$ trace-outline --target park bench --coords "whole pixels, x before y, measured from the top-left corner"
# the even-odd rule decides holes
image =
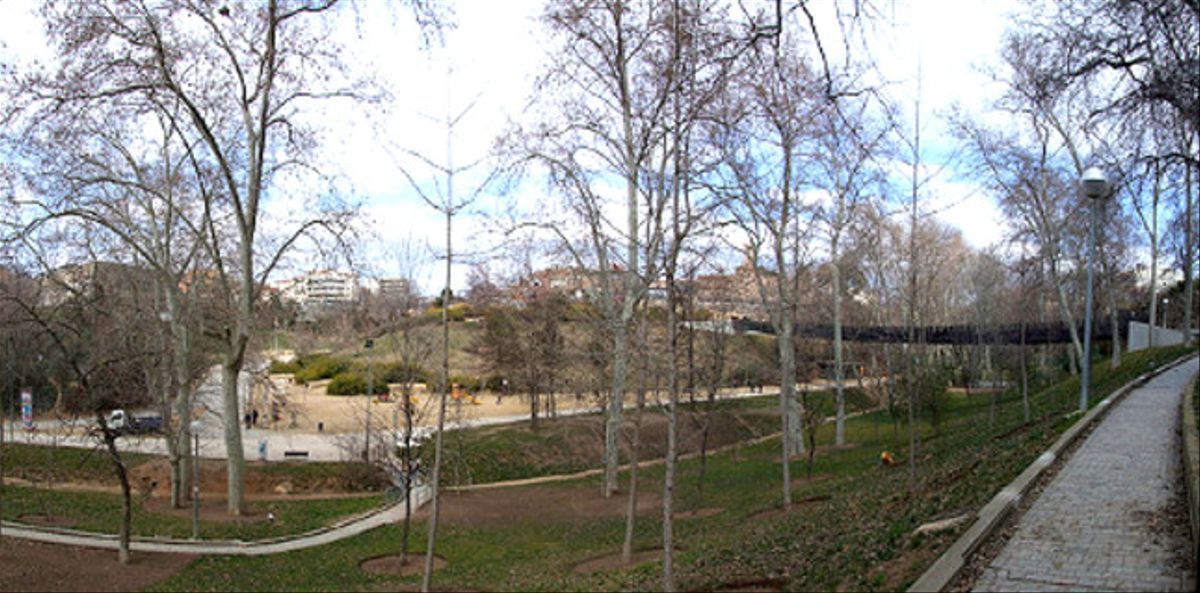
[[[303,458],[304,459],[308,458],[309,454],[308,450],[284,450],[284,458],[287,459]]]

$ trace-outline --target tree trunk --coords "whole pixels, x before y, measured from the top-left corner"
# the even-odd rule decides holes
[[[780,358],[780,384],[781,400],[786,420],[785,441],[789,452],[788,457],[804,453],[805,449],[801,406],[796,396],[796,391],[795,387],[797,382],[792,318],[789,314],[778,339]]]
[[[838,238],[835,234],[831,246],[833,262],[831,269],[833,290],[833,329],[835,378],[836,386],[836,408],[835,445],[840,446],[845,445],[845,409],[842,324],[841,305],[840,265],[837,259]]]
[[[170,455],[172,481],[171,486],[171,508],[182,508],[186,493],[190,491],[191,437],[191,429],[192,411],[190,369],[191,354],[188,331],[184,316],[183,305],[179,301],[179,295],[170,286],[164,290],[170,318],[170,330],[174,345],[173,367],[174,413],[180,423],[174,441],[168,445]]]
[[[669,271],[667,277],[668,288],[667,309],[668,336],[667,340],[668,364],[668,413],[666,465],[664,479],[663,510],[663,590],[671,593],[675,590],[673,566],[673,526],[674,498],[677,458],[679,388],[678,371],[676,360],[677,324],[674,301],[675,286],[673,272]]]
[[[536,431],[538,428],[538,412],[540,403],[539,400],[539,395],[536,388],[531,388],[530,393],[530,429]]]
[[[1157,303],[1158,299],[1157,274],[1158,247],[1157,234],[1152,232],[1150,237],[1151,241],[1150,283],[1149,308],[1147,334],[1147,343],[1149,348],[1155,347],[1154,337],[1155,335],[1154,329],[1157,324]]]
[[[239,407],[238,381],[242,365],[241,356],[231,359],[227,358],[222,365],[222,385],[225,445],[227,450],[227,469],[228,483],[227,490],[229,515],[240,516],[242,509],[244,458]]]
[[[1026,324],[1022,316],[1020,326],[1020,366],[1021,388],[1024,419],[1025,423],[1030,422],[1031,418],[1030,404],[1028,394],[1028,368],[1026,338]]]
[[[128,477],[127,468],[121,457],[116,445],[117,432],[108,429],[102,413],[98,412],[101,435],[121,488],[122,500],[122,514],[118,532],[118,560],[121,565],[129,564],[130,554],[130,538],[132,514],[131,491]]]
[[[1121,343],[1118,311],[1115,296],[1115,287],[1110,287],[1109,294],[1109,306],[1111,334],[1111,350],[1110,369],[1115,369],[1121,365]]]
[[[1183,268],[1184,274],[1184,343],[1190,345],[1193,341],[1192,329],[1194,324],[1193,313],[1195,284],[1193,269],[1196,260],[1196,248],[1194,215],[1196,210],[1192,172],[1193,167],[1189,165],[1185,167],[1185,206],[1184,219],[1185,233],[1184,264]]]
[[[1065,288],[1059,278],[1055,265],[1052,262],[1050,265],[1052,280],[1055,285],[1055,293],[1057,297],[1057,301],[1063,321],[1067,324],[1073,347],[1072,353],[1074,354],[1072,361],[1079,357],[1083,357],[1083,347],[1079,337],[1074,318],[1067,304]],[[1072,363],[1072,375],[1079,375],[1075,365]]]
[[[794,391],[795,380],[794,365],[794,353],[791,346],[791,330],[789,326],[784,326],[779,338],[780,362],[781,360],[780,410],[782,421],[781,451],[782,455],[783,507],[789,510],[791,506],[791,484],[790,463],[795,447],[791,442],[794,429],[794,424],[798,422],[795,412]]]
[[[437,532],[440,509],[440,472],[443,454],[443,436],[449,385],[449,324],[448,311],[450,295],[452,263],[451,236],[453,210],[447,206],[445,210],[446,222],[446,243],[447,251],[442,310],[442,374],[439,398],[438,419],[435,440],[435,449],[434,462],[431,474],[431,505],[421,587],[422,593],[428,593],[431,585]],[[448,174],[448,203],[452,198],[452,175]]]
[[[622,419],[623,398],[625,389],[625,378],[627,370],[628,330],[627,324],[622,323],[615,327],[616,333],[614,340],[613,373],[609,397],[605,428],[604,469],[604,477],[602,488],[604,497],[609,498],[618,490],[619,438]]]
[[[401,459],[401,470],[404,476],[405,515],[402,523],[400,563],[402,567],[408,564],[408,552],[412,511],[412,491],[415,485],[417,477],[413,471],[412,445],[413,425],[413,412],[411,402],[411,383],[406,380],[403,385],[401,406],[404,410],[405,421],[404,442],[405,446]]]
[[[625,530],[621,556],[623,565],[629,563],[632,555],[633,542],[636,517],[636,507],[638,491],[638,466],[639,460],[642,414],[645,397],[645,391],[639,387],[637,391],[637,405],[635,416],[634,427],[629,455],[630,472],[629,481],[629,492],[627,505]]]
[[[5,434],[3,425],[5,420],[4,406],[3,398],[0,398],[0,518],[4,517],[4,510],[3,506],[5,477],[4,466],[5,442]],[[0,538],[2,538],[2,520],[0,520]],[[8,391],[4,391],[6,396]]]

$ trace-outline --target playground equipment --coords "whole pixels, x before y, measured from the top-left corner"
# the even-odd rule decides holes
[[[480,405],[480,403],[475,395],[458,384],[454,383],[451,390],[451,398],[457,401],[465,401],[473,405]]]

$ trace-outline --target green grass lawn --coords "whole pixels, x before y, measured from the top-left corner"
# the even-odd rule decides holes
[[[5,475],[30,481],[30,486],[6,484],[3,490],[3,519],[18,520],[23,515],[49,515],[70,521],[72,528],[87,531],[115,533],[119,525],[121,497],[113,492],[66,490],[54,487],[64,482],[86,483],[104,487],[116,487],[118,483],[107,455],[104,451],[67,447],[50,447],[5,442],[3,453]],[[249,503],[265,512],[272,511],[279,519],[273,524],[263,521],[247,522],[200,521],[201,538],[251,540],[295,534],[318,528],[348,516],[369,510],[382,504],[383,494],[366,496],[307,500],[256,501]],[[313,484],[339,480],[360,484],[366,489],[380,491],[384,486],[380,472],[361,463],[274,463],[252,465],[248,471],[273,479],[289,481],[300,491]],[[191,537],[191,516],[177,516],[154,512],[141,505],[137,484],[131,484],[134,493],[133,534],[143,536]],[[154,456],[124,452],[122,458],[130,468],[152,461]]]
[[[443,484],[450,486],[486,483],[578,472],[599,467],[602,443],[602,418],[597,414],[543,420],[541,427],[535,431],[526,423],[489,428],[447,432],[445,436],[446,471]],[[718,401],[711,404],[699,402],[694,406],[683,403],[681,410],[707,411],[735,432],[737,440],[744,441],[781,430],[779,418],[774,413],[779,407],[778,396],[768,396]],[[639,457],[643,460],[665,456],[665,435],[660,427],[657,431],[646,430],[643,439],[644,450]],[[831,416],[835,409],[835,397],[832,390],[808,393],[808,403],[825,416]],[[845,390],[847,413],[859,412],[872,406],[870,400],[857,388]],[[646,424],[665,415],[654,406],[648,406],[645,412]],[[432,464],[432,447],[424,447],[425,465]],[[628,409],[625,413],[627,425],[633,422],[634,412]],[[684,422],[684,439],[694,427]]]
[[[914,528],[929,521],[978,509],[1040,454],[1074,420],[1078,380],[1067,380],[1032,395],[1033,421],[1024,423],[1020,395],[1007,392],[999,399],[994,419],[989,421],[988,396],[949,396],[943,420],[937,428],[921,421],[916,485],[909,484],[909,465],[882,468],[877,461],[880,449],[891,450],[908,463],[906,427],[882,411],[847,421],[847,440],[857,446],[820,452],[813,472],[830,477],[800,484],[793,490],[794,512],[760,519],[754,516],[780,505],[780,469],[776,439],[709,457],[702,497],[698,491],[699,462],[683,461],[677,486],[678,506],[683,508],[722,507],[723,514],[677,522],[677,585],[684,590],[756,585],[793,590],[902,590],[926,569],[966,526],[929,537],[913,536]],[[450,589],[509,590],[650,590],[660,588],[660,567],[655,561],[632,569],[584,575],[571,572],[580,561],[619,550],[623,520],[613,518],[587,521],[525,523],[484,527],[445,528],[440,532],[437,552],[451,563],[434,577],[435,586]],[[386,527],[330,545],[293,553],[256,558],[208,557],[198,559],[183,572],[155,586],[154,590],[376,590],[415,583],[418,579],[366,575],[357,567],[362,560],[398,551],[399,528]],[[1165,348],[1126,355],[1119,370],[1096,365],[1093,403],[1140,374],[1189,351],[1183,348]],[[657,513],[638,519],[637,547],[659,546],[661,526]],[[641,470],[642,489],[661,490],[662,468],[654,467]],[[416,552],[423,544],[423,528],[417,525],[411,545]],[[830,443],[832,425],[820,428],[820,445]],[[793,477],[803,477],[805,462],[792,461]],[[596,479],[580,482],[596,487]]]
[[[273,523],[261,520],[250,522],[201,521],[199,532],[202,539],[239,539],[247,541],[296,534],[319,528],[351,515],[367,511],[380,505],[384,497],[380,496],[311,500],[251,502],[251,506],[274,512],[279,519]],[[119,495],[105,492],[55,491],[10,485],[3,488],[3,519],[14,521],[25,515],[49,515],[70,520],[72,529],[104,533],[116,533],[119,527],[122,500]],[[162,536],[188,539],[191,535],[191,518],[186,515],[176,516],[153,512],[141,507],[135,494],[132,522],[132,534],[147,537]]]
[[[3,449],[3,459],[5,475],[9,477],[16,477],[35,482],[82,481],[116,483],[110,459],[105,449],[86,449],[61,446],[54,447],[22,444],[5,441]],[[128,466],[132,467],[148,461],[152,456],[122,451],[122,458]]]

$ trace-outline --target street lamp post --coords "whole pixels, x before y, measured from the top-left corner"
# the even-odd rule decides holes
[[[1087,279],[1085,314],[1084,341],[1082,361],[1082,378],[1080,391],[1079,410],[1082,412],[1087,410],[1091,375],[1091,346],[1093,310],[1094,256],[1096,239],[1097,213],[1098,203],[1108,195],[1108,183],[1103,171],[1096,167],[1090,167],[1083,172],[1080,181],[1082,193],[1088,198],[1090,210]]]
[[[373,347],[374,343],[373,339],[367,339],[364,344],[364,348],[367,352],[367,388],[364,449],[362,455],[363,461],[369,463],[370,459],[371,421],[371,400],[373,396],[374,386],[373,368],[370,356],[370,351]]]
[[[194,420],[189,424],[193,439],[192,460],[192,532],[192,539],[198,539],[199,533],[200,480],[199,463],[199,441],[200,421]]]

